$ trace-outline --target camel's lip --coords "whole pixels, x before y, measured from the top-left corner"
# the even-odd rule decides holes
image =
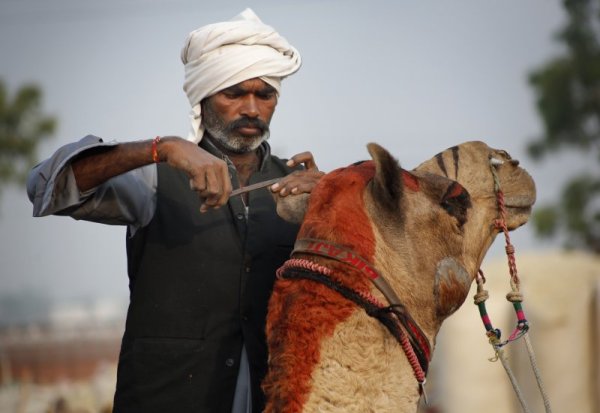
[[[530,215],[532,210],[532,206],[523,206],[519,207],[506,205],[506,208],[511,212],[509,213],[513,216],[520,215]]]
[[[535,202],[535,198],[530,195],[526,194],[524,195],[514,195],[510,197],[505,199],[505,207],[513,209],[531,209],[531,208]]]

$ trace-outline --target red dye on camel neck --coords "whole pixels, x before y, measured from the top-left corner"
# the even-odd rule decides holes
[[[326,175],[312,192],[305,220],[299,232],[298,238],[305,238],[326,239],[353,249],[356,253],[368,259],[373,259],[375,243],[372,226],[364,206],[363,194],[366,185],[373,177],[375,173],[375,166],[371,160],[360,164],[336,170]]]

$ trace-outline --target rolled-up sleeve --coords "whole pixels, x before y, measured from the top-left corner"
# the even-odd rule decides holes
[[[73,159],[84,152],[94,148],[116,146],[117,142],[105,142],[96,136],[88,135],[79,141],[63,146],[48,159],[32,169],[27,179],[27,190],[29,198],[33,204],[33,216],[64,215],[77,219],[116,225],[128,225],[134,229],[145,226],[151,220],[155,210],[157,173],[156,165],[152,164],[136,169],[112,178],[100,186],[81,193],[77,186],[71,166]]]

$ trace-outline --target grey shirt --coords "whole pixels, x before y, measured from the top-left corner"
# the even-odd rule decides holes
[[[102,139],[89,134],[80,140],[62,147],[49,158],[32,169],[27,179],[27,190],[29,198],[33,204],[33,215],[37,217],[51,215],[67,215],[78,220],[84,220],[114,225],[129,225],[133,232],[149,223],[155,211],[156,201],[157,169],[154,163],[114,177],[98,187],[82,192],[78,189],[71,166],[71,161],[83,152],[94,148],[116,146],[117,142],[113,141],[105,143]]]

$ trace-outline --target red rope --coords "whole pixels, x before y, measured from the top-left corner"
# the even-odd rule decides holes
[[[506,222],[506,209],[503,191],[498,188],[497,191],[497,198],[499,213],[499,219],[495,221],[496,228],[500,229],[504,234],[506,244],[505,249],[507,257],[510,276],[513,283],[517,286],[520,284],[517,269],[515,255],[515,249],[511,242],[509,233]]]

